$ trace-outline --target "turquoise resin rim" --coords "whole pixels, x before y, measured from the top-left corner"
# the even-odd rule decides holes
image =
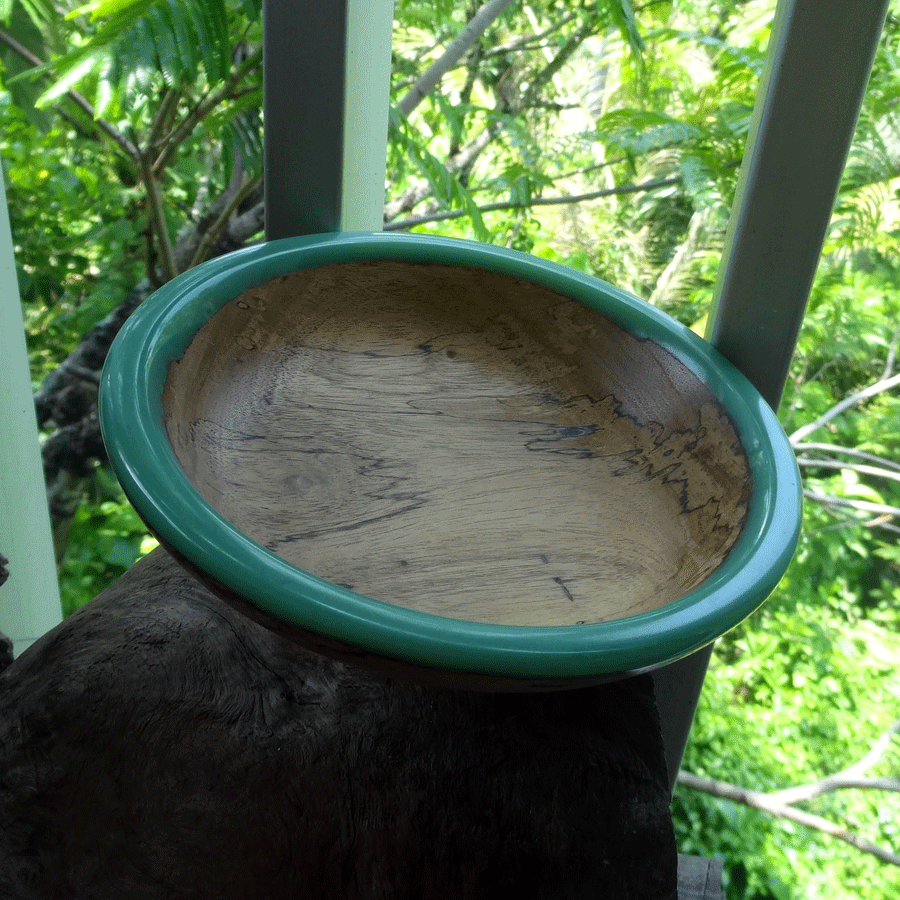
[[[769,596],[786,569],[798,540],[802,503],[799,473],[791,448],[773,412],[749,382],[710,345],[654,307],[600,280],[519,252],[461,240],[415,235],[344,233],[286,239],[243,250],[199,266],[161,288],[132,315],[114,342],[103,372],[100,400],[101,425],[112,464],[130,501],[161,540],[229,590],[285,622],[380,655],[431,668],[521,679],[585,679],[658,667],[704,647],[752,613]],[[349,591],[291,565],[246,536],[203,500],[181,469],[166,437],[161,400],[169,362],[180,359],[199,327],[227,302],[245,290],[298,269],[366,259],[392,259],[493,269],[543,285],[595,308],[640,338],[650,338],[666,348],[694,372],[730,413],[747,453],[754,484],[747,524],[724,564],[698,588],[661,608],[627,618],[587,625],[549,627],[503,626],[451,619],[405,609]]]

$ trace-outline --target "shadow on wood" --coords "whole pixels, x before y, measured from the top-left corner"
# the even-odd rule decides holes
[[[0,675],[0,896],[28,900],[228,898],[435,898],[598,898],[675,900],[676,855],[663,756],[650,676],[567,692],[523,695],[439,690],[382,678],[309,653],[237,613],[188,576],[167,554],[157,550],[98,598],[36,643]]]

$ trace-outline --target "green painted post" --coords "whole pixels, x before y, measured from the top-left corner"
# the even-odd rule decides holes
[[[3,179],[0,175],[0,551],[8,560],[9,579],[0,587],[0,628],[12,641],[17,655],[62,619],[59,591],[40,452],[29,365]]]
[[[784,0],[779,4],[726,240],[726,246],[706,337],[750,379],[774,409],[778,407],[877,48],[890,0],[848,3],[844,0]]]
[[[388,118],[393,0],[292,0],[264,0],[264,71],[266,239],[337,231],[382,230]]]
[[[348,0],[344,106],[345,114],[340,231],[382,231],[384,215],[387,137],[388,129],[394,0]]]
[[[890,0],[848,3],[844,0],[779,0],[728,231],[707,338],[748,377],[774,409],[778,407]],[[672,782],[680,766],[710,654],[711,647],[654,673]]]

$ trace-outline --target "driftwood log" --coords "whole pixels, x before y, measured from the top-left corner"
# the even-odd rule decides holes
[[[162,550],[144,559],[107,591],[40,640],[0,674],[0,897],[18,900],[296,898],[580,898],[675,900],[677,866],[665,766],[649,676],[574,691],[517,695],[440,690],[387,679],[310,653],[232,609],[190,577]]]

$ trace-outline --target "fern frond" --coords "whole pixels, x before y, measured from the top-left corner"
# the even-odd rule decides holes
[[[196,69],[190,66],[191,59],[178,55],[181,48],[176,45],[174,28],[168,14],[169,3],[161,3],[151,7],[147,12],[145,19],[156,53],[157,67],[162,74],[166,84],[171,87],[177,85],[182,75],[188,78],[196,78]]]
[[[182,67],[189,72],[196,72],[199,64],[199,59],[193,36],[192,30],[181,15],[173,14],[171,2],[158,5],[159,15],[163,17],[170,28],[173,40],[177,48],[177,57],[182,60]]]
[[[133,80],[137,69],[157,71],[169,86],[196,81],[202,68],[207,80],[213,84],[226,79],[233,63],[229,26],[229,8],[234,0],[93,0],[73,12],[69,17],[85,17],[95,28],[94,33],[78,47],[52,62],[52,68],[59,81],[71,86],[96,73],[103,60],[111,56],[116,60],[115,70],[120,84]],[[259,3],[254,0],[242,0],[242,10],[259,15]],[[61,92],[55,84],[39,101],[44,105]]]
[[[257,109],[249,108],[241,114],[235,116],[225,124],[221,132],[225,159],[226,172],[232,171],[236,157],[240,156],[244,169],[249,177],[253,178],[261,174],[263,163],[263,137],[261,120]]]

